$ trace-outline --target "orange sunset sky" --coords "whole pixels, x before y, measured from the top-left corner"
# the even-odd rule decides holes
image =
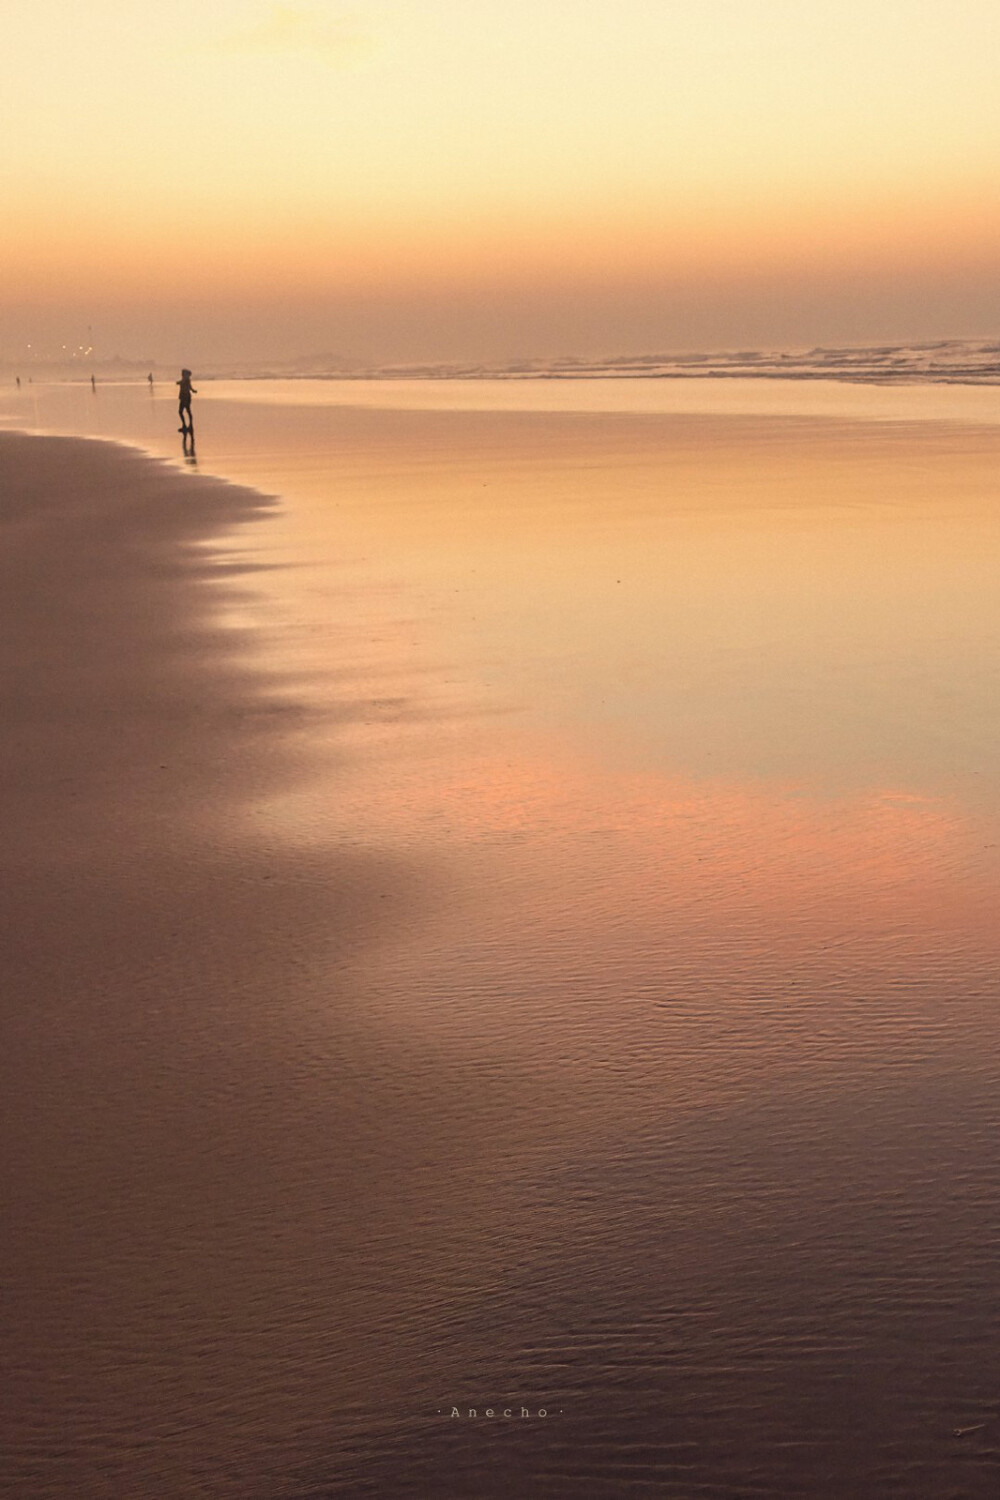
[[[500,360],[513,357],[987,336],[995,333],[1000,242],[1000,120],[996,77],[1000,16],[995,0],[362,0],[275,4],[270,0],[86,0],[5,0],[0,82],[4,150],[0,162],[0,357],[14,364],[92,343],[97,361],[112,355],[196,363],[287,359],[327,352],[362,361]]]

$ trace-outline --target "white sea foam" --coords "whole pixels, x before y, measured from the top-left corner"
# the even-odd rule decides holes
[[[820,347],[803,350],[748,350],[627,355],[591,359],[571,356],[546,359],[524,359],[495,364],[471,362],[376,365],[364,367],[333,355],[316,355],[270,366],[216,372],[239,378],[319,378],[496,379],[695,378],[726,377],[810,380],[829,379],[878,384],[922,382],[976,384],[1000,384],[1000,341],[947,340],[920,344]]]

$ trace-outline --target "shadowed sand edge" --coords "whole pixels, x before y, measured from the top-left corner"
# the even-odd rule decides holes
[[[267,676],[244,632],[225,631],[215,617],[218,597],[206,581],[218,567],[221,534],[267,515],[275,501],[224,481],[191,476],[117,444],[0,432],[0,750],[6,770],[0,782],[0,1082],[8,1110],[3,1281],[13,1288],[3,1356],[9,1493],[190,1495],[209,1472],[218,1493],[242,1494],[261,1477],[254,1467],[222,1486],[236,1413],[257,1413],[265,1435],[247,1461],[292,1428],[297,1395],[275,1395],[285,1334],[270,1357],[271,1301],[313,1296],[314,1227],[276,1275],[258,1237],[325,1208],[332,1183],[352,1168],[339,1149],[367,1069],[358,1055],[338,1081],[337,1047],[318,1065],[333,1015],[354,1023],[330,974],[379,936],[406,881],[389,858],[354,848],[286,845],[254,824],[253,803],[308,770],[282,716],[266,710]],[[263,1316],[264,1363],[235,1356],[236,1329]],[[312,1157],[308,1186],[289,1204],[288,1186]]]

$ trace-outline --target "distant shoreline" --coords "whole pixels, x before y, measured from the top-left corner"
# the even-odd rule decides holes
[[[755,380],[770,382],[814,383],[827,382],[868,386],[895,386],[952,385],[972,387],[1000,387],[1000,370],[991,375],[919,374],[908,372],[870,374],[811,371],[741,370],[677,370],[660,372],[634,371],[503,373],[505,372],[392,374],[376,372],[363,374],[311,373],[202,373],[197,378],[206,383],[220,381],[243,382],[285,381],[294,382],[316,381],[346,384],[379,382],[387,384],[416,381],[431,383],[456,382],[550,383],[554,382],[635,381],[664,381]],[[40,376],[37,384],[90,384],[90,376]],[[146,385],[146,380],[128,376],[104,375],[104,383],[111,385]]]
[[[274,380],[343,382],[458,381],[728,380],[733,379],[837,382],[870,385],[950,384],[1000,386],[1000,344],[993,339],[936,341],[931,343],[825,347],[795,350],[735,350],[619,355],[595,358],[561,356],[517,359],[493,364],[464,361],[363,364],[338,354],[306,355],[271,366],[265,364],[220,368],[207,361],[199,368],[198,379],[246,381]],[[89,382],[93,373],[99,381],[144,383],[153,371],[156,385],[173,385],[178,370],[159,361],[136,361],[116,358],[90,365],[44,362],[28,368],[27,375],[41,380]],[[27,374],[7,359],[0,363],[0,372],[9,383]]]

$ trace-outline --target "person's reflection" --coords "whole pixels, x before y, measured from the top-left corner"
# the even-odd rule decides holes
[[[197,467],[197,460],[195,444],[195,437],[193,427],[188,427],[183,430],[182,441],[182,446],[184,459],[187,464]]]

